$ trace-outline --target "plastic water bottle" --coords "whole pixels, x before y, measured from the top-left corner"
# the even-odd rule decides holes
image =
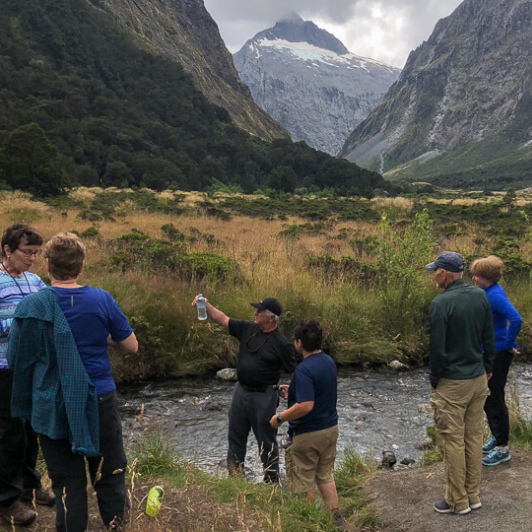
[[[162,486],[154,486],[149,492],[147,500],[146,509],[146,514],[151,517],[156,516],[159,512],[161,508],[164,495],[164,490]]]
[[[198,319],[202,321],[207,320],[206,300],[202,294],[200,293],[197,300],[197,307]]]

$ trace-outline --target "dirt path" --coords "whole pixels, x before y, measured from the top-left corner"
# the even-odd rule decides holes
[[[388,532],[523,532],[532,530],[532,453],[512,449],[512,458],[510,462],[494,467],[484,467],[481,488],[482,508],[464,516],[436,513],[433,509],[433,503],[444,496],[443,464],[428,467],[378,473],[366,486],[366,492],[375,508],[381,526],[380,530]]]

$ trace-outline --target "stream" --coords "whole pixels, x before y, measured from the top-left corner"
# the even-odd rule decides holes
[[[426,427],[433,424],[429,402],[428,371],[425,367],[401,373],[386,369],[379,371],[360,371],[341,369],[338,376],[338,403],[339,423],[338,458],[340,462],[345,451],[355,451],[359,456],[373,458],[380,462],[384,451],[394,451],[398,461],[409,459],[418,463],[422,453],[420,447],[427,438]],[[208,472],[224,472],[227,447],[227,416],[234,384],[215,380],[186,379],[173,381],[155,382],[124,386],[118,390],[123,420],[125,441],[136,441],[142,433],[152,430],[160,432],[167,441],[175,444],[175,452],[181,459],[194,462],[198,468]],[[532,365],[517,362],[511,366],[507,388],[507,397],[515,404],[518,400],[523,417],[530,419],[532,410]],[[247,477],[258,480],[262,475],[254,435],[250,433],[245,467]],[[279,432],[279,441],[283,437],[287,427],[284,423]],[[281,471],[285,453],[281,451]],[[281,400],[282,409],[286,407],[286,402]],[[288,383],[287,379],[282,379],[280,383]]]

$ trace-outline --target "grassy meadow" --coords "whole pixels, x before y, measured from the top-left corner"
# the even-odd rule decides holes
[[[461,252],[467,261],[496,252],[508,266],[502,283],[525,320],[520,342],[524,358],[532,351],[531,240],[532,198],[522,194],[464,194],[446,191],[428,194],[422,191],[410,197],[365,200],[324,196],[284,195],[245,196],[237,194],[164,192],[80,188],[52,203],[43,203],[21,193],[0,192],[0,220],[3,227],[15,222],[32,223],[46,240],[59,231],[76,231],[88,246],[86,269],[79,281],[110,290],[128,316],[141,342],[139,355],[114,357],[113,364],[117,381],[210,374],[217,369],[234,364],[237,344],[223,329],[209,322],[198,322],[190,301],[200,290],[215,305],[234,318],[251,319],[254,312],[248,303],[269,296],[277,297],[286,308],[280,325],[289,336],[298,318],[319,318],[326,330],[326,348],[339,364],[378,365],[397,358],[414,365],[425,363],[427,353],[429,304],[438,291],[424,265],[445,249]],[[325,531],[336,529],[324,507],[292,497],[284,486],[274,487],[204,473],[178,459],[173,441],[164,441],[159,433],[147,430],[140,439],[128,443],[129,468],[128,480],[133,503],[132,517],[125,530],[204,530]],[[341,510],[356,530],[379,530],[374,510],[365,498],[361,488],[376,466],[349,452],[339,461],[336,476]],[[520,415],[517,395],[512,392],[512,442],[530,450],[530,422]],[[157,519],[144,514],[148,490],[157,483],[166,487],[165,503]],[[436,444],[423,460],[424,464],[441,460]],[[34,270],[46,280],[44,259],[39,259]]]
[[[520,343],[525,354],[530,351],[531,334],[528,317],[532,311],[531,283],[532,259],[531,235],[532,205],[528,196],[513,193],[489,195],[444,192],[373,200],[290,195],[274,196],[245,196],[236,194],[133,191],[116,189],[80,188],[48,205],[19,192],[1,192],[0,217],[3,228],[13,222],[31,222],[47,239],[59,231],[76,231],[88,247],[87,263],[81,282],[107,289],[115,296],[137,332],[141,345],[140,355],[114,359],[116,379],[128,381],[158,377],[207,374],[235,362],[236,344],[218,325],[198,322],[191,301],[198,291],[231,317],[251,320],[253,313],[249,303],[270,296],[278,298],[285,307],[281,327],[288,336],[299,318],[315,318],[321,320],[326,333],[326,348],[339,364],[378,365],[397,358],[412,364],[422,364],[426,358],[429,304],[438,291],[424,265],[445,249],[461,252],[467,261],[496,252],[508,265],[503,284],[525,321]],[[46,275],[43,258],[36,263],[35,273]]]

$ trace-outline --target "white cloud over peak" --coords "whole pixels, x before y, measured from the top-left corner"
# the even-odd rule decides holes
[[[460,4],[460,0],[327,0],[262,0],[204,0],[207,9],[220,28],[220,33],[230,51],[235,52],[249,39],[260,31],[271,27],[277,22],[295,12],[305,20],[310,20],[320,27],[328,31],[340,39],[351,52],[399,67],[403,66],[411,50],[416,48],[429,37],[437,21],[441,18],[448,16]]]

